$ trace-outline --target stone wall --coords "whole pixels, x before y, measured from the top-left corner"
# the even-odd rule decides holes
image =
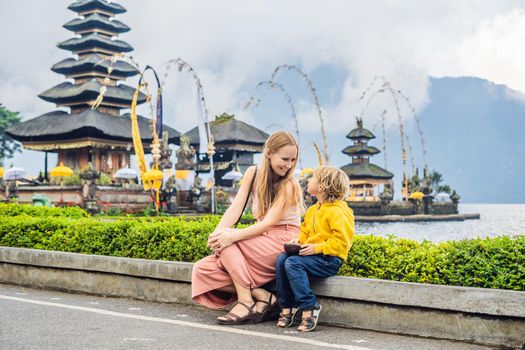
[[[525,292],[491,289],[433,285],[347,277],[331,277],[312,282],[313,289],[323,306],[322,322],[348,327],[442,339],[449,339],[493,346],[502,346],[519,349],[525,345]],[[0,282],[26,286],[162,302],[190,303],[191,275],[193,264],[189,263],[122,258],[4,247],[0,247]]]
[[[128,212],[135,212],[142,211],[147,205],[152,203],[150,192],[142,190],[142,187],[137,186],[129,189],[119,186],[97,186],[97,203],[102,210],[107,210],[111,208],[117,209]],[[82,206],[82,186],[51,186],[44,185],[40,186],[20,186],[18,190],[18,195],[17,202],[22,203],[31,204],[33,194],[43,194],[50,200],[52,204],[57,206],[66,205],[71,205]],[[1,196],[4,201],[6,196]]]

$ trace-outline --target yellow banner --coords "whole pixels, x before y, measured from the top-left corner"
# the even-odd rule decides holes
[[[140,173],[140,176],[143,181],[144,190],[148,190],[150,187],[150,181],[144,181],[144,175],[147,170],[147,166],[143,147],[141,139],[140,134],[136,109],[137,105],[138,96],[140,91],[140,83],[134,94],[133,99],[131,105],[131,116],[132,136],[134,148],[135,153]]]

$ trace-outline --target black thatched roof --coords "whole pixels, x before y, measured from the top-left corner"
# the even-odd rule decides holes
[[[63,111],[54,111],[26,121],[17,124],[7,129],[6,133],[13,138],[21,142],[29,142],[78,139],[88,137],[128,142],[132,142],[131,129],[131,120],[129,114],[118,116],[111,115],[94,110],[89,109],[80,113],[70,114]],[[151,121],[138,115],[138,120],[141,137],[144,142],[152,143],[152,132]],[[170,143],[179,144],[180,133],[165,125],[163,127],[164,131],[168,131]]]
[[[126,12],[126,9],[120,5],[116,3],[112,2],[111,3],[105,0],[78,0],[68,6],[68,10],[69,9],[75,12],[83,12],[92,10],[97,9],[103,10],[110,13],[117,14]]]
[[[355,155],[374,155],[380,153],[380,150],[375,147],[366,145],[353,145],[346,147],[342,152],[350,156]]]
[[[96,48],[102,48],[111,51],[120,53],[133,51],[133,47],[127,43],[121,40],[113,40],[106,36],[95,33],[91,33],[91,34],[77,38],[72,38],[65,41],[59,43],[58,46],[60,48],[71,51],[77,51]]]
[[[365,178],[370,179],[391,179],[394,175],[388,171],[374,164],[366,163],[361,163],[357,164],[348,164],[340,168],[349,176],[350,179],[361,179]]]
[[[75,32],[80,31],[92,29],[102,29],[112,33],[123,33],[129,31],[130,27],[119,21],[115,19],[110,19],[106,17],[96,13],[95,13],[83,18],[75,18],[62,26],[67,29]]]
[[[229,150],[236,150],[260,152],[264,143],[269,136],[268,134],[261,130],[241,121],[237,120],[232,116],[226,115],[217,117],[215,121],[211,122],[210,127],[215,143],[215,147],[220,148],[221,145],[228,145]],[[199,139],[198,128],[195,127],[183,135],[188,137],[192,146],[197,147],[199,144]],[[240,145],[248,145],[253,147],[243,147]]]
[[[107,68],[111,66],[113,69],[111,76],[130,77],[139,73],[139,71],[132,65],[124,61],[118,61],[112,64],[109,60],[102,60],[101,56],[94,54],[85,56],[81,59],[69,58],[63,60],[55,64],[51,69],[57,73],[67,75],[81,73],[97,72],[106,75],[107,73]]]
[[[82,84],[73,84],[69,82],[62,83],[40,94],[39,97],[46,101],[58,104],[71,103],[71,102],[80,104],[92,101],[98,97],[102,84],[93,79]],[[104,96],[104,101],[110,103],[128,104],[131,105],[132,98],[135,91],[135,89],[123,84],[116,86],[106,86],[107,90]],[[142,93],[140,93],[138,99],[139,104],[146,101],[146,96]]]
[[[356,139],[374,139],[375,135],[367,129],[363,128],[356,128],[351,131],[346,137],[353,140]]]

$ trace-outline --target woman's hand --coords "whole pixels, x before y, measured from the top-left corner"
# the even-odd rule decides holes
[[[208,241],[208,246],[212,249],[218,252],[232,244],[238,240],[235,233],[238,229],[228,228],[222,228],[215,231],[209,236]]]
[[[220,234],[220,230],[215,230],[208,236],[208,240],[207,243],[208,248],[214,249],[212,245],[216,241],[216,237]]]
[[[315,245],[313,244],[303,244],[305,245],[301,245],[301,250],[299,251],[299,255],[304,256],[310,255],[314,255],[315,253]]]

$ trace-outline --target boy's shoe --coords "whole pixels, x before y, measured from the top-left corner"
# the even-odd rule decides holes
[[[286,309],[290,309],[290,313],[286,314],[281,313],[279,314],[279,318],[277,324],[277,326],[283,328],[287,328],[293,325],[295,316],[299,309],[300,308],[288,308]]]
[[[298,331],[303,332],[309,332],[313,330],[314,330],[317,325],[322,306],[318,304],[318,308],[314,308],[310,310],[303,310],[303,315],[304,315],[304,311],[311,311],[311,315],[309,316],[305,316],[302,317],[302,321],[299,327],[298,326]]]

